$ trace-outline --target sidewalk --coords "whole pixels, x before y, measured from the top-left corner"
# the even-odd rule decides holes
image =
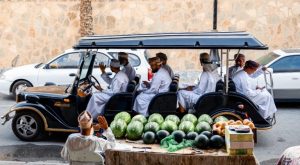
[[[0,165],[67,165],[69,164],[65,162],[55,161],[42,161],[32,162],[16,161],[1,161],[0,159]]]

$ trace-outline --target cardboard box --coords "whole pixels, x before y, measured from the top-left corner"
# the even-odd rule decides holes
[[[225,129],[225,139],[228,139],[228,141],[233,142],[253,142],[253,133],[251,128],[249,133],[238,133],[229,129],[229,127],[232,126],[239,126],[237,125],[230,125],[230,126],[226,126]]]
[[[247,133],[239,133],[233,130],[229,129],[231,127],[240,127],[238,126],[235,125],[231,126],[226,126],[225,129],[225,138],[226,148],[229,155],[253,155],[254,142],[253,137],[253,133],[251,130]],[[247,127],[249,126],[244,126]]]
[[[252,142],[231,142],[227,140],[229,139],[225,139],[226,146],[231,149],[241,149],[254,148],[254,144],[252,140]]]
[[[227,153],[230,155],[253,155],[253,148],[251,149],[233,149],[227,148]]]

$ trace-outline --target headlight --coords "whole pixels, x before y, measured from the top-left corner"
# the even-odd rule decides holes
[[[7,77],[3,74],[0,75],[0,80],[3,80]]]

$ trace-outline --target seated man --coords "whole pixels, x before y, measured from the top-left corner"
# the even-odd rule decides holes
[[[172,79],[174,76],[174,75],[173,71],[169,65],[167,63],[167,58],[166,54],[160,52],[156,54],[156,57],[160,58],[160,59],[162,62],[162,67],[167,70],[171,77]]]
[[[151,100],[155,95],[162,92],[166,92],[169,90],[169,86],[172,80],[168,72],[168,71],[163,68],[162,69],[162,64],[159,58],[158,57],[154,57],[149,59],[149,63],[151,68],[154,75],[150,83],[146,81],[142,81],[144,86],[141,93],[138,95],[134,103],[133,110],[145,116],[148,116],[148,107]]]
[[[200,62],[203,68],[203,71],[201,75],[200,80],[196,86],[190,86],[184,89],[182,89],[177,93],[178,97],[179,107],[179,112],[183,113],[184,112],[189,109],[193,108],[193,106],[202,95],[209,92],[214,92],[215,90],[216,84],[220,77],[217,72],[216,70],[217,66],[211,63],[210,58],[208,53],[201,53],[200,56]]]
[[[136,74],[135,70],[130,64],[128,60],[128,54],[124,52],[119,52],[118,55],[118,60],[120,61],[120,65],[124,66],[123,67],[122,71],[125,72],[129,79],[129,81],[131,81],[135,79]]]
[[[259,64],[253,61],[249,60],[250,61],[246,61],[244,68],[244,69],[236,74],[233,79],[234,83],[235,83],[237,92],[241,93],[245,95],[256,104],[259,106],[260,110],[259,112],[265,119],[272,116],[277,110],[276,106],[275,105],[274,100],[272,96],[265,88],[266,87],[259,87],[255,85],[255,80],[251,77],[249,76],[252,74],[259,68]]]
[[[112,96],[117,93],[121,92],[125,92],[129,81],[127,76],[124,72],[120,71],[120,64],[118,60],[114,59],[112,59],[110,65],[111,71],[115,73],[115,77],[111,78],[106,74],[105,70],[106,66],[102,64],[100,64],[100,68],[102,73],[101,76],[109,85],[109,89],[104,90],[100,87],[98,88],[99,92],[94,92],[87,106],[86,110],[91,113],[92,116],[95,121],[98,115],[103,115],[104,107],[107,102],[110,98]]]
[[[235,54],[234,57],[235,61],[235,65],[230,67],[229,68],[229,78],[234,78],[232,77],[236,74],[235,73],[243,69],[243,67],[245,63],[245,56],[242,54]]]
[[[235,54],[234,57],[235,61],[235,65],[230,67],[229,68],[229,78],[233,78],[239,71],[243,70],[243,68],[245,64],[245,55],[241,54]],[[267,68],[263,66],[261,66],[252,74],[248,76],[252,76],[250,77],[255,78],[261,75]]]
[[[103,135],[108,139],[106,140],[93,135],[94,132],[92,124],[93,119],[90,113],[86,111],[84,111],[79,115],[78,120],[81,133],[74,133],[70,135],[69,136],[61,152],[61,156],[66,160],[70,161],[74,161],[74,157],[76,158],[75,162],[79,160],[86,155],[104,155],[105,150],[108,149],[113,148],[115,145],[115,138],[111,130],[108,126],[106,119],[102,116],[98,116],[98,120],[100,128],[104,129]]]

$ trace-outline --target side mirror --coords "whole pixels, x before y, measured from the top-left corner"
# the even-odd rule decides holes
[[[58,67],[58,65],[56,64],[50,64],[49,67],[51,69],[57,69]]]
[[[70,73],[69,76],[71,77],[75,77],[77,75],[74,73]]]

